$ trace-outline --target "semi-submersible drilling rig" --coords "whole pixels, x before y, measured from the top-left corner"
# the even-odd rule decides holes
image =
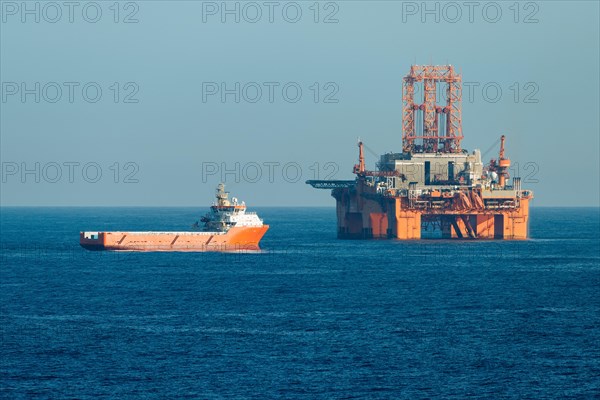
[[[510,161],[504,154],[505,137],[501,136],[499,157],[484,165],[479,149],[469,153],[461,148],[462,132],[461,102],[462,92],[461,75],[456,73],[452,66],[414,66],[403,80],[403,148],[401,153],[390,153],[381,155],[375,171],[366,170],[363,149],[363,142],[359,142],[359,163],[353,167],[356,180],[311,180],[306,182],[317,189],[332,189],[332,196],[336,199],[338,238],[394,238],[408,240],[422,238],[422,231],[437,232],[438,237],[447,238],[498,239],[526,239],[528,235],[529,202],[533,197],[532,191],[521,189],[521,178],[515,177],[509,182]],[[436,98],[437,88],[445,89],[445,104],[439,105]],[[422,88],[422,104],[415,101],[415,88]]]

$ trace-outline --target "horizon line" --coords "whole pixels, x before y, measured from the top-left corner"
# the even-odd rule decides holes
[[[206,206],[190,205],[111,205],[34,205],[0,205],[0,208],[82,208],[210,208],[210,205]],[[254,208],[256,207],[261,208],[265,207],[274,208],[336,208],[336,205],[291,205],[287,206],[277,205],[254,205],[247,208]],[[540,205],[542,206],[531,205],[530,208],[600,208],[600,205]]]

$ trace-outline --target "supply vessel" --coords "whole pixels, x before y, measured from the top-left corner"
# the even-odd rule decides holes
[[[393,238],[404,240],[411,240],[424,238],[505,239],[522,240],[528,237],[529,204],[533,196],[533,191],[522,189],[520,177],[509,178],[510,160],[505,154],[505,135],[500,136],[498,157],[484,164],[480,150],[469,152],[461,148],[462,135],[462,78],[451,65],[414,65],[403,81],[402,140],[402,152],[381,154],[376,170],[370,171],[366,169],[364,157],[364,144],[359,141],[359,161],[352,170],[356,176],[354,180],[310,180],[305,182],[318,189],[331,189],[336,202],[338,238],[350,239]]]
[[[259,243],[269,227],[260,219],[256,213],[246,211],[245,201],[240,203],[234,196],[230,201],[223,183],[217,186],[216,197],[216,202],[210,207],[210,211],[192,226],[197,230],[176,232],[156,232],[152,231],[132,232],[80,232],[80,245],[89,250],[144,251],[192,251],[196,252],[213,251],[259,250]]]

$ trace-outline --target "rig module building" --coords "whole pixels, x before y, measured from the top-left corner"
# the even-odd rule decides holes
[[[359,142],[359,163],[353,167],[356,180],[310,180],[306,182],[317,189],[332,189],[332,195],[336,200],[338,237],[347,239],[394,238],[407,240],[422,239],[422,231],[435,232],[442,238],[503,239],[526,239],[528,235],[529,202],[533,197],[532,191],[521,189],[521,178],[515,177],[509,182],[510,161],[504,154],[505,137],[501,136],[499,157],[484,164],[479,149],[470,153],[461,148],[462,132],[461,100],[462,94],[461,75],[457,74],[452,66],[422,66],[414,65],[404,79],[403,92],[403,148],[401,153],[382,154],[374,172],[365,169],[363,143]],[[439,105],[436,96],[439,88],[445,88],[445,104]],[[422,88],[422,103],[415,102],[416,89]]]

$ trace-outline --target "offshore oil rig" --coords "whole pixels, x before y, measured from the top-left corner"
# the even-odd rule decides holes
[[[480,149],[471,153],[461,148],[462,132],[461,102],[462,98],[462,79],[452,66],[413,65],[403,81],[402,152],[382,154],[375,170],[370,172],[365,166],[363,143],[359,141],[359,162],[354,167],[355,180],[310,180],[305,182],[318,189],[331,189],[336,202],[338,237],[348,239],[394,238],[404,240],[422,239],[422,232],[436,232],[432,237],[466,239],[526,239],[528,235],[529,202],[533,197],[532,191],[522,189],[520,177],[515,177],[509,182],[510,159],[505,155],[505,136],[501,135],[499,157],[484,165]],[[445,101],[438,105],[438,89],[445,90]],[[414,98],[416,90],[422,88],[422,102]]]

